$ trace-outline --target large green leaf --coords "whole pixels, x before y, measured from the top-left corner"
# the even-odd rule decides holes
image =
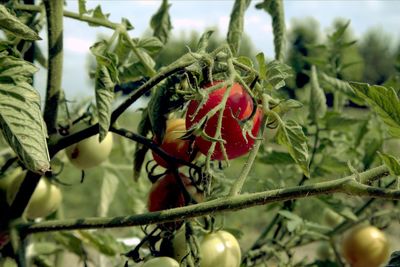
[[[371,86],[367,84],[363,83],[359,83],[351,82],[350,85],[355,91],[358,96],[364,99],[369,106],[375,111],[384,122],[388,128],[390,134],[394,137],[400,138],[400,102],[396,93],[392,88],[388,88],[381,86]]]
[[[309,157],[308,150],[307,139],[300,125],[293,121],[290,120],[285,123],[281,122],[278,127],[276,138],[279,144],[286,146],[290,154],[295,161],[300,167],[305,175],[308,177],[310,176],[309,169]]]
[[[118,177],[116,175],[109,171],[105,171],[103,176],[101,189],[100,194],[100,199],[98,209],[98,216],[104,217],[107,216],[108,211],[112,201],[113,201],[116,192],[118,187],[119,181]]]
[[[309,116],[312,122],[316,123],[318,119],[324,117],[325,114],[327,110],[327,107],[325,94],[323,90],[319,85],[317,74],[317,72],[315,66],[312,66],[311,71],[311,76],[310,80],[311,86],[310,95],[309,112]]]
[[[9,13],[5,6],[1,5],[0,6],[0,29],[6,30],[7,32],[12,34],[18,37],[19,38],[26,40],[41,40],[40,36],[33,30],[18,20],[18,18]]]
[[[50,169],[49,156],[46,140],[47,133],[45,124],[42,117],[40,105],[40,97],[37,91],[32,87],[30,83],[33,73],[37,71],[36,67],[29,63],[20,59],[6,55],[5,53],[0,53],[0,121],[1,131],[5,139],[21,160],[28,169],[34,172],[42,174]]]
[[[244,23],[244,18],[245,12],[249,5],[251,1],[249,0],[236,0],[234,4],[233,9],[231,13],[229,27],[227,35],[227,40],[233,54],[234,55],[236,55],[239,51],[241,39],[243,31]]]
[[[170,31],[172,28],[169,13],[168,13],[170,5],[169,5],[167,0],[163,0],[161,5],[157,12],[152,16],[150,23],[151,27],[154,31],[153,35],[159,39],[162,43],[166,43],[167,42],[169,37]]]

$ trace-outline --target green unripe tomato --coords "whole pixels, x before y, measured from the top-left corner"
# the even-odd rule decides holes
[[[98,134],[85,139],[65,149],[66,154],[72,164],[76,167],[80,169],[86,169],[94,167],[98,165],[107,159],[112,149],[113,143],[113,138],[111,133],[108,133],[107,135],[101,143],[99,141],[99,136]]]
[[[179,267],[179,263],[175,260],[173,258],[167,257],[157,257],[152,259],[151,259],[143,264],[142,267]]]
[[[200,266],[203,267],[239,267],[241,262],[241,252],[239,244],[235,237],[231,234],[225,231],[219,231],[205,235],[200,245],[200,255],[201,259]]]
[[[25,212],[26,217],[30,219],[45,217],[56,211],[59,207],[62,201],[62,195],[58,187],[50,182],[47,178],[42,177],[39,182],[33,194],[32,195]],[[14,199],[25,176],[25,172],[24,172],[15,179],[7,190],[7,201],[10,205]]]
[[[184,227],[183,229],[177,231],[173,239],[172,238],[173,258],[175,259],[179,262],[181,262],[185,256],[186,257],[190,252],[186,241],[185,231]]]
[[[18,168],[8,171],[1,176],[0,177],[0,190],[6,191],[14,180],[15,179],[22,173],[22,169],[21,168]]]

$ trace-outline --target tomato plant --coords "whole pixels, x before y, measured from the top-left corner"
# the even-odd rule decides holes
[[[57,210],[61,204],[62,200],[62,194],[59,188],[48,180],[47,178],[42,178],[36,188],[29,201],[29,203],[25,211],[26,217],[30,219],[45,217],[51,214]],[[7,200],[10,204],[14,199],[16,194],[19,189],[22,182],[24,178],[26,173],[22,171],[11,183],[7,189]]]
[[[80,169],[85,169],[92,168],[98,165],[107,159],[112,149],[113,143],[113,138],[111,133],[109,133],[100,144],[99,140],[99,136],[97,135],[87,138],[65,149],[65,152],[71,163],[76,167]]]
[[[235,237],[231,234],[225,231],[220,230],[216,232],[205,235],[203,239],[200,244],[201,267],[210,267],[214,266],[227,267],[239,267],[241,262],[241,252],[239,244]]]
[[[196,154],[193,150],[190,145],[191,142],[189,140],[185,140],[179,139],[186,134],[185,119],[169,119],[166,123],[166,127],[165,134],[162,141],[157,143],[160,143],[160,148],[169,154],[179,159],[184,160],[189,162],[193,160]],[[154,159],[160,166],[168,168],[168,163],[164,160],[156,153],[153,150],[152,154]]]
[[[353,267],[360,267],[364,266],[377,267],[384,263],[388,259],[389,253],[389,244],[387,238],[383,232],[377,228],[373,226],[364,226],[353,229],[352,228],[343,241],[343,254],[349,264]]]
[[[220,145],[217,145],[210,159],[220,160],[224,160],[224,149],[229,159],[234,159],[247,153],[253,146],[259,130],[262,116],[261,110],[255,106],[250,96],[239,83],[234,83],[231,88],[223,112],[221,133],[221,137],[224,141],[223,149]],[[210,93],[205,103],[199,107],[200,102],[196,100],[192,100],[189,104],[186,115],[186,126],[189,130],[197,123],[203,120],[211,110],[220,104],[227,89],[225,86]],[[219,112],[206,120],[204,127],[204,132],[210,137],[214,137],[217,129]],[[203,136],[196,136],[195,145],[202,154],[207,155],[212,142]],[[244,121],[251,116],[253,109],[257,109],[255,114],[252,119],[253,125],[250,133],[244,133],[241,127],[241,121]],[[214,86],[222,81],[216,81],[206,85],[204,89]]]
[[[154,258],[147,261],[141,266],[145,267],[179,267],[179,263],[175,260],[169,257],[156,257],[158,258]]]

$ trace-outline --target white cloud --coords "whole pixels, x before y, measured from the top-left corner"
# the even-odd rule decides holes
[[[66,50],[70,51],[75,53],[84,54],[88,53],[90,48],[93,43],[92,41],[74,37],[66,37],[64,40],[64,45]]]

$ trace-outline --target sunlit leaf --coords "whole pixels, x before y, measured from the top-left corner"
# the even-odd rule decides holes
[[[154,31],[153,36],[157,37],[161,42],[165,44],[168,40],[170,32],[172,28],[170,17],[168,12],[169,12],[170,5],[167,0],[163,0],[161,5],[157,12],[152,16],[150,23],[151,27]]]
[[[245,12],[249,5],[251,1],[249,0],[236,0],[233,7],[230,18],[229,26],[228,29],[227,40],[233,55],[235,55],[239,52],[240,44],[244,26],[244,18]]]
[[[311,71],[310,83],[311,83],[310,97],[309,110],[309,116],[312,122],[316,123],[318,119],[324,117],[325,114],[327,110],[327,107],[325,94],[323,90],[319,85],[317,74],[317,72],[315,66],[312,66]]]

